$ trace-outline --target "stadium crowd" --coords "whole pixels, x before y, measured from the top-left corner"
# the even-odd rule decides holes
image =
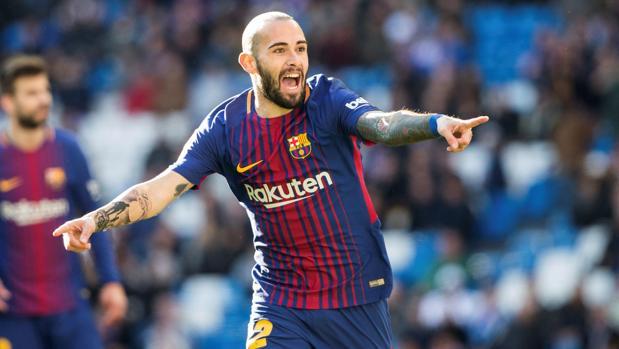
[[[291,13],[305,29],[310,45],[310,71],[336,76],[377,106],[386,109],[404,107],[461,116],[491,115],[492,122],[480,128],[474,143],[464,153],[448,154],[441,140],[399,148],[373,147],[364,148],[366,180],[381,221],[397,284],[389,301],[398,345],[401,349],[502,348],[619,348],[619,180],[619,149],[616,141],[619,130],[619,2],[613,0],[538,2],[367,0],[323,1],[298,0],[265,2],[252,0],[216,1],[186,0],[11,0],[0,3],[0,57],[19,52],[40,53],[48,60],[56,99],[53,121],[77,132],[108,200],[138,180],[152,177],[173,162],[191,131],[215,104],[249,86],[250,81],[237,64],[241,33],[247,20],[263,10],[278,9]],[[187,194],[161,216],[113,233],[119,262],[130,299],[129,314],[123,326],[106,336],[110,348],[138,348],[241,347],[244,342],[251,288],[250,270],[253,256],[250,222],[220,177],[208,177],[201,189]]]

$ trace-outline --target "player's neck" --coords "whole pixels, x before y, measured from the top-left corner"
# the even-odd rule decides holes
[[[254,95],[255,110],[260,117],[267,118],[272,118],[281,116],[290,113],[291,109],[282,107],[273,102],[260,93],[259,92],[255,92]],[[256,89],[252,90],[255,91],[259,91]]]
[[[34,129],[22,128],[14,119],[8,124],[7,134],[9,142],[18,149],[25,152],[31,152],[40,148],[47,136],[49,131],[47,126],[38,127]]]

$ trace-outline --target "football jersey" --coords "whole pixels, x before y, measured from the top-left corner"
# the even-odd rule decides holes
[[[24,315],[48,315],[68,310],[74,307],[84,283],[78,254],[66,252],[62,239],[52,237],[52,231],[67,220],[98,208],[94,197],[97,185],[92,179],[84,156],[73,136],[64,131],[50,129],[44,143],[35,151],[25,152],[11,145],[5,133],[0,136],[0,279],[12,294],[9,303],[9,312]],[[119,277],[114,262],[113,251],[108,234],[95,234],[92,239],[92,246],[99,277],[102,282],[117,281]]]
[[[207,176],[215,172],[225,176],[232,191],[246,211],[251,222],[256,263],[252,271],[254,282],[254,302],[306,309],[320,309],[341,308],[373,302],[388,297],[392,287],[392,274],[378,220],[364,181],[360,149],[361,138],[355,126],[360,115],[377,109],[336,79],[316,75],[307,80],[305,103],[287,114],[272,118],[263,118],[256,113],[253,93],[251,89],[229,99],[214,109],[203,121],[186,144],[178,160],[171,168],[197,186]]]

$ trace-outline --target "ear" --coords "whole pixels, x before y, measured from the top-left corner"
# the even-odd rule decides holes
[[[8,114],[12,114],[14,104],[12,98],[9,94],[1,94],[0,97],[0,107]]]
[[[249,74],[253,74],[257,72],[257,66],[256,61],[252,54],[244,52],[239,53],[238,61],[239,63],[243,69],[243,70]]]

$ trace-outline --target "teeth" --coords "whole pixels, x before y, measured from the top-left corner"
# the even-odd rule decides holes
[[[283,76],[286,78],[299,78],[300,76],[300,74],[296,73],[298,74],[287,74]]]

